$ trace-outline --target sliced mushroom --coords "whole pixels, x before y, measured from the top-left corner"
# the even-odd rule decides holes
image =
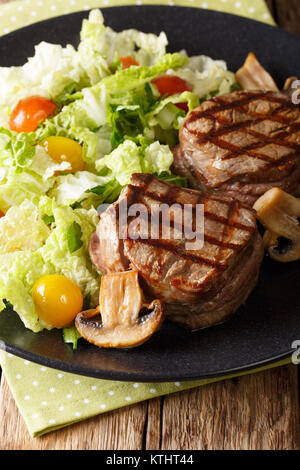
[[[250,52],[244,64],[236,73],[236,78],[244,90],[264,90],[279,91],[279,90],[275,82],[271,76],[264,68],[259,62],[253,52]]]
[[[137,271],[127,271],[129,272],[114,273],[103,276],[101,280],[100,295],[100,305],[95,309],[79,313],[76,318],[75,323],[77,329],[82,336],[88,341],[100,347],[109,348],[127,348],[140,345],[152,336],[155,331],[160,327],[164,317],[164,313],[162,303],[158,300],[154,300],[150,305],[143,305],[142,292],[139,284]],[[145,309],[150,311],[140,316],[141,311]],[[96,316],[100,317],[97,321]]]
[[[283,88],[283,92],[287,95],[293,99],[293,98],[298,101],[293,104],[299,104],[300,90],[300,82],[298,78],[294,76],[287,79],[286,80]]]
[[[283,92],[288,93],[292,90],[295,91],[295,88],[293,86],[294,82],[298,81],[298,78],[294,76],[290,76],[292,77],[288,77],[285,81],[283,89]]]
[[[258,219],[267,229],[264,235],[264,242],[270,256],[275,260],[281,262],[290,262],[300,259],[300,200],[290,195],[278,188],[272,188],[256,201],[253,208],[256,210]]]

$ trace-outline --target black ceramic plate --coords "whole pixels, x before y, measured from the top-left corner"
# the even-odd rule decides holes
[[[69,345],[63,343],[60,330],[35,334],[26,329],[13,311],[6,311],[0,314],[0,344],[5,345],[7,351],[35,362],[70,372],[107,379],[149,381],[168,381],[215,377],[260,366],[291,355],[293,341],[300,338],[300,304],[299,299],[300,263],[280,265],[266,259],[263,265],[258,286],[246,303],[232,319],[224,324],[191,334],[168,322],[147,343],[136,349],[122,351],[118,350],[100,350],[81,340],[77,351],[73,352]],[[206,54],[216,59],[225,59],[233,72],[240,67],[249,51],[253,51],[281,85],[287,76],[296,75],[300,77],[300,39],[272,27],[238,17],[215,12],[180,7],[140,6],[107,8],[103,9],[106,23],[117,30],[134,27],[146,32],[158,33],[163,29],[169,37],[169,51],[176,51],[185,48],[190,55]],[[77,45],[82,19],[87,16],[86,12],[59,17],[30,26],[0,38],[0,66],[21,65],[33,52],[34,45],[43,40],[64,44],[70,43]]]

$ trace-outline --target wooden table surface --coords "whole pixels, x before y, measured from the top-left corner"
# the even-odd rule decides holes
[[[31,438],[14,402],[5,380],[2,375],[0,394],[0,449],[34,449],[77,450],[81,449],[130,450],[173,450],[254,449],[291,450],[300,448],[299,427],[300,420],[299,405],[299,374],[296,366],[290,365],[252,375],[225,381],[164,397],[151,400],[102,415],[53,433],[38,439]],[[279,25],[294,33],[300,34],[300,0],[267,0]],[[1,4],[11,0],[0,0]]]

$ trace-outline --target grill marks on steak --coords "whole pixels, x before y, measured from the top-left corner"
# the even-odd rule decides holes
[[[227,151],[219,158],[223,161],[234,159],[238,156],[245,155],[253,159],[257,159],[267,163],[266,167],[274,165],[283,165],[292,159],[294,166],[296,162],[294,157],[298,157],[300,150],[300,137],[299,143],[283,139],[293,137],[296,132],[300,130],[300,122],[293,122],[296,118],[300,119],[299,113],[286,97],[273,96],[269,93],[250,92],[250,97],[243,99],[239,96],[237,100],[231,101],[233,97],[228,95],[229,104],[225,98],[217,98],[218,104],[208,108],[208,111],[197,111],[187,120],[186,125],[189,132],[197,137],[198,144],[203,144],[211,142],[216,146]],[[270,144],[274,146],[283,147],[294,150],[279,158],[273,153],[269,154],[266,147]],[[198,130],[198,124],[201,129],[201,121],[204,117],[218,123],[217,129],[213,128],[206,133]],[[263,114],[255,110],[258,101],[265,101],[267,105]],[[235,117],[223,111],[232,111],[238,109],[243,112],[239,115],[235,112]],[[278,154],[286,153],[286,149],[279,148]],[[238,119],[236,123],[230,123],[234,118]],[[197,121],[197,128],[191,125]],[[236,146],[235,141],[242,144]],[[246,103],[248,109],[243,109]],[[269,134],[264,133],[264,127]],[[282,111],[288,112],[283,116]],[[276,123],[273,127],[271,123]]]
[[[180,148],[174,152],[175,168],[180,174],[187,175],[194,187],[205,187],[210,189],[226,191],[226,185],[238,182],[244,184],[276,183],[293,176],[299,167],[300,157],[300,108],[295,106],[288,97],[280,93],[253,91],[240,91],[212,99],[204,103],[192,112],[185,122],[180,131]],[[296,191],[300,180],[294,182],[292,191]]]
[[[259,268],[263,254],[262,243],[257,231],[255,215],[253,211],[238,202],[208,195],[198,191],[178,187],[161,181],[150,175],[139,174],[132,176],[131,183],[123,190],[117,203],[101,215],[96,236],[99,241],[97,248],[99,259],[98,265],[96,256],[92,254],[93,262],[102,270],[104,265],[107,272],[114,272],[122,266],[127,270],[125,261],[138,271],[145,287],[150,296],[158,297],[166,303],[166,308],[172,319],[192,329],[204,327],[226,318],[235,311],[248,295],[256,282]],[[185,204],[191,204],[191,209],[186,228],[195,230],[196,204],[204,204],[204,247],[192,251],[186,249],[186,242],[190,241],[184,235],[176,240],[176,235],[182,231],[182,224],[177,217],[176,209],[182,209]],[[116,215],[125,199],[129,207],[133,204],[143,204],[147,209],[149,224],[144,224],[145,214],[141,221],[140,214],[128,217],[124,230],[125,239],[117,243],[119,228]],[[157,216],[162,204],[175,207],[174,212],[169,210],[170,222],[170,237],[164,237],[164,218],[154,217],[150,225],[150,212]],[[251,281],[241,285],[239,280],[244,279],[243,272],[247,273]],[[151,228],[159,235],[156,239],[151,238]],[[231,293],[226,287],[227,283],[230,287]],[[215,317],[213,310],[219,311]],[[208,309],[211,313],[206,316]],[[108,233],[112,234],[107,238]]]
[[[161,238],[162,225],[160,224],[160,238],[155,240],[151,239],[150,224],[148,224],[146,234],[140,227],[136,227],[135,240],[128,238],[124,241],[124,254],[137,269],[151,282],[165,282],[183,291],[203,291],[209,280],[226,270],[231,259],[240,251],[250,238],[255,229],[255,217],[253,213],[249,218],[249,210],[242,207],[236,201],[227,201],[214,197],[210,197],[198,192],[169,185],[158,180],[152,176],[137,175],[132,178],[132,184],[128,186],[127,197],[131,203],[142,203],[146,205],[148,212],[158,210],[162,202],[171,206],[176,203],[183,209],[184,204],[192,204],[191,226],[195,218],[195,208],[197,204],[203,204],[205,221],[204,236],[205,243],[202,249],[190,251],[186,250],[185,245],[188,240],[184,236],[179,240],[174,239],[174,229],[171,223],[171,239],[165,239]],[[182,283],[182,274],[178,278],[176,272],[164,265],[169,257],[175,256],[178,264],[186,270],[186,279]],[[152,257],[153,252],[158,257],[148,264],[148,257]],[[141,256],[145,258],[145,262],[137,262]],[[128,222],[132,223],[133,217]]]
[[[240,270],[233,264],[215,287],[202,295],[201,302],[192,302],[188,304],[184,303],[180,306],[172,301],[167,307],[170,318],[175,322],[192,330],[202,328],[223,322],[235,313],[239,306],[245,302],[254,288],[257,282],[259,273],[259,269],[263,256],[263,250],[260,236],[257,233],[252,243],[239,259],[240,266]]]

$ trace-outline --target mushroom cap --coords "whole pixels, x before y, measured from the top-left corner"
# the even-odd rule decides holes
[[[300,237],[298,241],[293,241],[289,239],[275,234],[267,230],[264,235],[263,241],[269,255],[273,260],[284,263],[296,261],[300,258]]]
[[[144,305],[141,290],[138,279],[138,271],[129,271],[109,274],[102,276],[99,299],[99,306],[95,309],[79,313],[76,318],[75,323],[77,329],[82,336],[88,341],[100,347],[111,348],[128,348],[139,345],[146,341],[160,326],[164,318],[164,311],[163,306],[160,300],[155,300],[149,305]],[[150,311],[147,314],[140,316],[141,311],[146,308]],[[97,315],[101,317],[100,319],[94,319]]]
[[[155,300],[147,307],[151,312],[138,318],[136,322],[128,325],[120,324],[112,328],[103,326],[102,321],[94,321],[95,316],[100,314],[99,308],[82,312],[77,315],[75,322],[76,327],[80,334],[89,342],[99,347],[108,348],[129,348],[138,346],[147,341],[160,326],[164,318],[164,312],[162,304],[159,300]]]
[[[259,221],[265,226],[266,230],[264,237],[264,244],[271,258],[280,262],[291,262],[300,259],[300,200],[285,192],[278,188],[273,188],[260,197],[254,205]]]

